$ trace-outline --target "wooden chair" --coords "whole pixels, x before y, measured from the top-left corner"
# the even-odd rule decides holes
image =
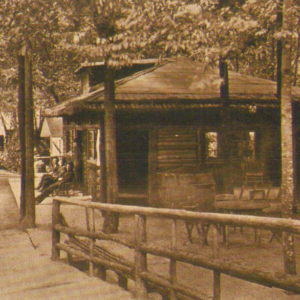
[[[245,183],[244,183],[246,187],[260,187],[264,185],[265,184],[263,168],[262,164],[258,161],[254,160],[250,160],[246,163],[245,172]]]
[[[64,183],[61,183],[58,187],[57,189],[52,192],[52,195],[66,196],[70,196],[74,190],[75,188],[75,183],[73,182],[68,182]]]

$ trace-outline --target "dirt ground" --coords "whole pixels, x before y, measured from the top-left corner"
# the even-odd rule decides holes
[[[267,231],[261,231],[261,240],[259,244],[254,241],[254,230],[249,228],[243,228],[242,233],[240,228],[229,228],[229,246],[220,245],[220,257],[225,261],[251,267],[260,270],[274,272],[281,274],[283,270],[282,252],[280,243],[275,239],[270,243],[272,233]],[[222,300],[246,300],[267,299],[290,300],[300,299],[300,295],[295,295],[278,289],[265,287],[228,276],[222,275],[221,279],[222,285]],[[213,276],[212,271],[182,263],[178,263],[178,278],[181,283],[185,283],[199,291],[207,294],[212,295],[212,282]],[[208,245],[204,245],[202,236],[199,236],[195,230],[193,233],[193,243],[191,244],[188,238],[185,226],[183,222],[178,222],[177,234],[178,244],[178,248],[193,253],[199,254],[209,258],[212,257],[211,240],[211,235],[209,232],[208,241]],[[171,221],[155,218],[148,218],[147,223],[147,237],[149,241],[155,245],[169,247],[171,242]],[[68,206],[63,206],[62,211],[69,224],[78,227],[86,228],[85,211],[81,209]],[[39,228],[48,234],[51,222],[51,214],[50,203],[46,203],[38,206],[37,222]],[[148,269],[158,274],[167,276],[169,267],[169,260],[149,255],[148,256]],[[118,235],[133,239],[134,225],[134,221],[132,217],[126,216],[120,218],[120,232]],[[102,245],[119,254],[123,255],[128,259],[133,260],[134,256],[133,251],[121,246],[103,241]],[[100,213],[96,212],[96,230],[102,227],[102,219]],[[300,237],[296,237],[296,253],[300,248]],[[40,243],[40,250],[45,252],[50,250],[42,249],[44,243]],[[300,269],[300,258],[297,254],[297,265]],[[34,239],[34,229],[32,233]],[[112,275],[111,280],[115,280]],[[156,299],[160,299],[153,296]]]

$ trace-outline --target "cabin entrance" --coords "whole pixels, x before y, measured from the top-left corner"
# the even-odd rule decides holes
[[[130,130],[121,130],[123,129],[119,130],[118,129],[117,140],[118,180],[120,193],[143,194],[147,193],[148,185],[148,131]]]

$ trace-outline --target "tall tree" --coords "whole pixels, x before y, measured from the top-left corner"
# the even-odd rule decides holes
[[[34,179],[33,136],[33,106],[32,83],[32,69],[31,58],[27,48],[25,46],[19,56],[19,130],[20,134],[21,156],[21,205],[20,203],[21,225],[25,228],[30,228],[35,226],[35,214],[34,191]]]
[[[282,205],[282,212],[284,217],[292,218],[294,206],[294,191],[295,187],[294,180],[294,163],[293,130],[293,116],[292,93],[291,89],[293,80],[291,61],[291,56],[292,34],[288,20],[290,8],[293,6],[293,0],[283,0],[282,13],[282,20],[281,53],[282,57],[281,74],[280,90],[281,110],[281,141],[282,163],[281,201]],[[287,233],[283,233],[284,264],[285,272],[292,274],[296,274],[296,262],[294,246],[294,240],[293,235]]]
[[[53,99],[53,85],[54,81],[50,82],[51,60],[57,50],[59,42],[66,39],[66,34],[69,29],[69,23],[65,21],[67,15],[62,5],[63,1],[54,1],[50,3],[37,0],[28,1],[18,0],[12,2],[4,0],[0,4],[0,23],[2,40],[1,51],[5,58],[0,61],[1,67],[1,75],[9,74],[12,80],[2,81],[6,84],[1,86],[1,90],[8,94],[11,92],[9,99],[15,98],[15,94],[13,91],[14,82],[19,76],[19,125],[21,153],[21,169],[22,173],[21,186],[21,203],[20,207],[21,223],[24,227],[35,227],[34,187],[33,146],[33,132],[34,128],[33,113],[34,108],[33,97],[33,91],[38,93],[45,100],[39,104],[47,104],[47,97],[52,94]],[[35,59],[35,73],[38,80],[32,83],[32,55]],[[26,44],[26,51],[20,55],[20,45]],[[52,89],[47,88],[42,84],[47,82]],[[64,68],[59,68],[62,74]],[[49,68],[45,67],[49,62]],[[37,101],[34,105],[38,105]],[[57,44],[53,43],[55,40]]]

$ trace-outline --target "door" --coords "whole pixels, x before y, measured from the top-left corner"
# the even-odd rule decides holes
[[[144,130],[119,130],[117,136],[117,148],[118,170],[119,192],[122,193],[146,193],[148,185],[148,132]]]

